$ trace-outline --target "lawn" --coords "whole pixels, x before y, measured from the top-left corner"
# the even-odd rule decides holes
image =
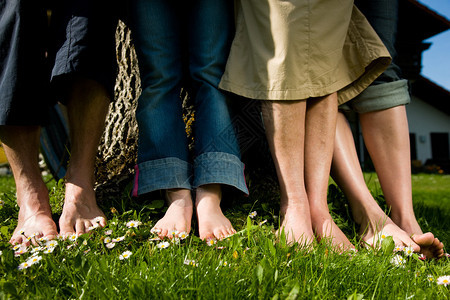
[[[450,286],[437,285],[438,278],[450,274],[450,258],[423,261],[415,254],[408,256],[402,252],[395,253],[393,242],[387,237],[379,249],[365,249],[358,246],[358,253],[335,254],[324,242],[308,252],[275,237],[278,221],[277,185],[274,180],[248,182],[252,196],[245,198],[229,194],[224,201],[224,211],[239,232],[228,239],[209,245],[197,238],[194,231],[186,239],[165,243],[155,240],[149,229],[164,212],[164,202],[158,198],[133,200],[129,196],[129,190],[109,201],[99,201],[109,220],[107,227],[94,229],[91,234],[72,240],[58,240],[56,245],[31,250],[17,256],[7,242],[14,228],[18,210],[15,201],[13,180],[9,177],[0,177],[0,198],[3,202],[0,212],[0,298],[66,299],[71,298],[131,299],[154,298],[172,299],[187,298],[212,299],[238,299],[243,298],[266,299],[450,299]],[[450,243],[449,227],[450,207],[450,175],[417,174],[413,176],[413,191],[416,215],[424,230],[430,230],[446,244]],[[331,183],[329,191],[329,206],[337,223],[356,245],[359,241],[345,198],[335,185]],[[63,191],[62,183],[48,182],[56,220],[61,209]],[[366,172],[366,181],[381,206],[385,207],[376,176]],[[254,210],[258,214],[253,218],[248,216]],[[137,221],[132,228],[130,220]],[[22,265],[28,260],[30,267]]]

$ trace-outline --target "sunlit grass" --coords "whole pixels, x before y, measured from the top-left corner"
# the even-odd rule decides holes
[[[250,187],[253,193],[247,198],[237,196],[225,202],[225,213],[239,232],[233,236],[209,246],[192,232],[185,239],[160,241],[149,231],[160,215],[164,213],[163,201],[156,199],[138,202],[131,199],[126,191],[110,204],[99,201],[108,218],[107,228],[96,228],[90,233],[73,240],[58,240],[56,244],[42,241],[41,248],[29,248],[19,256],[7,242],[14,228],[18,210],[15,201],[14,190],[10,179],[0,178],[0,197],[5,202],[0,210],[0,298],[66,299],[81,298],[141,299],[146,298],[189,299],[193,298],[206,299],[287,299],[444,299],[450,297],[449,287],[444,284],[450,274],[450,258],[422,261],[417,254],[409,255],[405,249],[395,249],[391,239],[386,238],[379,249],[363,249],[358,244],[359,238],[344,197],[337,187],[330,187],[329,206],[337,223],[358,247],[359,252],[336,254],[324,242],[311,249],[303,249],[279,239],[274,235],[279,223],[277,195],[270,183],[261,183],[265,190],[254,184]],[[448,225],[449,214],[443,202],[441,209],[428,205],[425,198],[415,211],[421,226],[436,233],[444,243],[449,244]],[[50,196],[56,219],[60,211],[63,199],[63,184],[50,183]],[[424,184],[423,191],[435,180],[442,194],[446,193],[444,176],[434,178],[430,175],[413,175],[413,184],[417,176],[422,176],[419,181]],[[383,198],[371,188],[383,206]],[[415,185],[415,193],[419,187]]]

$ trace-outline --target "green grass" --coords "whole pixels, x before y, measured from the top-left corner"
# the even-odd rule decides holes
[[[435,281],[439,276],[450,275],[450,259],[420,261],[417,255],[405,258],[406,264],[401,268],[390,262],[394,256],[392,242],[387,239],[379,250],[359,249],[358,253],[337,254],[330,251],[325,242],[320,244],[310,251],[286,244],[284,240],[277,240],[274,233],[278,223],[278,197],[276,184],[272,179],[262,182],[249,182],[251,196],[247,198],[229,195],[223,209],[239,233],[212,246],[208,246],[197,238],[194,232],[179,244],[173,243],[166,249],[158,249],[158,241],[151,241],[150,229],[157,219],[164,213],[163,202],[156,197],[150,200],[130,200],[128,189],[122,195],[108,201],[101,201],[101,207],[107,214],[109,220],[107,228],[94,230],[92,234],[82,236],[75,242],[59,240],[53,253],[43,254],[40,262],[24,270],[18,270],[19,264],[27,260],[32,254],[28,253],[16,257],[7,242],[15,226],[18,209],[15,203],[14,186],[11,178],[0,177],[0,198],[5,202],[0,211],[0,298],[64,299],[85,298],[137,299],[148,298],[177,299],[181,298],[218,299],[296,299],[444,299],[450,297],[449,288],[429,281],[429,274]],[[422,227],[433,232],[446,244],[450,244],[449,227],[450,177],[441,175],[420,175],[413,175],[413,195],[416,203],[415,212]],[[358,244],[357,229],[352,221],[350,212],[343,195],[333,184],[329,191],[329,206],[337,223],[354,243]],[[51,202],[55,212],[55,220],[61,211],[63,192],[62,185],[51,182],[49,186]],[[371,190],[381,205],[385,206],[374,174],[365,174]],[[126,237],[112,249],[107,249],[104,242],[105,237],[116,238],[120,236]],[[124,225],[130,220],[138,220],[144,223],[137,228],[128,228]],[[128,250],[133,253],[128,259],[120,260],[119,255]],[[247,214],[255,210],[259,214],[252,220]],[[112,234],[108,237],[107,230],[112,230]]]

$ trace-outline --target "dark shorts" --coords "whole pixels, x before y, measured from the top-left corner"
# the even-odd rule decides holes
[[[46,119],[47,107],[56,101],[64,101],[65,86],[75,77],[80,77],[92,79],[104,85],[112,96],[114,87],[117,67],[115,53],[115,31],[117,24],[117,18],[115,1],[97,0],[79,0],[55,1],[52,7],[45,6],[43,0],[3,0],[0,5],[0,125],[42,125]],[[52,21],[49,29],[47,20],[47,8],[52,10]],[[52,84],[50,93],[50,79]]]
[[[354,4],[361,10],[377,33],[389,51],[393,59],[390,65],[370,86],[354,99],[340,106],[340,109],[346,111],[352,110],[358,113],[366,113],[390,108],[401,105],[407,105],[410,101],[410,97],[407,80],[402,79],[401,70],[396,64],[396,54],[395,45],[397,29],[398,15],[398,0],[356,0]]]

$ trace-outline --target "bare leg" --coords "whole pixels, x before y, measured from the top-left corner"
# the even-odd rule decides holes
[[[314,238],[311,222],[310,211],[304,181],[304,157],[305,123],[306,101],[262,101],[262,107],[263,117],[267,138],[276,169],[281,191],[281,199],[280,212],[282,219],[280,230],[284,230],[288,242],[298,242],[307,245],[311,244]]]
[[[419,249],[418,245],[413,242],[407,233],[397,226],[380,208],[368,189],[366,185],[356,152],[353,137],[350,128],[344,115],[340,113],[338,115],[335,148],[333,156],[332,173],[334,179],[345,194],[348,199],[352,209],[352,213],[356,223],[360,224],[360,234],[364,242],[370,245],[378,244],[378,240],[377,233],[382,233],[392,236],[397,245],[403,245],[412,246],[417,252]]]
[[[410,235],[414,235],[413,238],[421,247],[421,251],[426,253],[427,257],[434,256],[439,257],[443,255],[443,244],[438,241],[431,241],[431,233],[424,236],[414,214],[412,199],[409,133],[405,106],[398,106],[390,109],[361,114],[360,119],[364,138],[367,148],[374,163],[387,204],[391,207],[391,217],[394,222]]]
[[[224,216],[220,207],[220,203],[222,195],[221,192],[221,186],[218,184],[207,184],[196,189],[196,210],[198,221],[200,239],[222,239],[236,232],[228,219]]]
[[[168,237],[170,238],[174,237],[169,233],[172,231],[176,231],[179,233],[184,232],[189,233],[191,228],[191,221],[193,213],[193,207],[191,195],[191,191],[187,189],[172,189],[166,191],[166,196],[169,206],[168,210],[166,211],[165,216],[156,223],[152,230],[153,231],[158,234],[160,238]]]
[[[59,221],[60,227],[60,234],[64,236],[73,233],[80,234],[88,232],[90,227],[97,223],[101,226],[106,226],[106,220],[104,214],[97,206],[94,189],[95,177],[94,179],[95,159],[98,148],[98,144],[102,134],[109,104],[108,94],[104,87],[95,81],[84,79],[80,79],[75,81],[71,89],[67,105],[69,118],[71,145],[71,157],[66,176],[66,189],[65,200],[62,214]]]
[[[19,208],[18,224],[11,238],[10,243],[15,244],[22,244],[29,245],[29,241],[25,238],[37,234],[36,238],[43,237],[50,239],[56,237],[57,233],[56,225],[52,219],[47,188],[43,182],[38,164],[39,142],[39,127],[27,126],[0,126],[0,137],[15,179],[17,195],[17,201]],[[24,235],[20,233],[23,229]]]
[[[338,250],[347,250],[354,247],[345,235],[334,222],[329,212],[327,201],[327,191],[336,129],[337,103],[337,93],[332,94],[321,98],[309,98],[307,104],[306,121],[305,156],[305,175],[306,189],[310,206],[312,225],[314,231],[318,239],[326,238]]]

